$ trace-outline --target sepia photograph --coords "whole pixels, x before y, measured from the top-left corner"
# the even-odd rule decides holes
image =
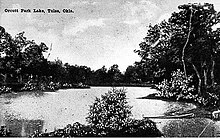
[[[220,0],[215,0],[0,0],[0,137],[220,137]]]

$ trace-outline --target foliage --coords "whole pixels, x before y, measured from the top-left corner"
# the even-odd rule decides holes
[[[196,3],[190,4],[191,3],[178,6],[179,11],[172,14],[168,21],[163,21],[155,25],[149,25],[149,28],[143,42],[139,44],[140,48],[139,50],[135,50],[141,58],[141,62],[145,68],[145,72],[149,72],[151,80],[151,82],[157,83],[160,90],[160,95],[164,97],[178,99],[192,99],[203,105],[216,105],[220,95],[216,93],[215,83],[220,84],[220,79],[218,71],[220,68],[220,62],[219,58],[220,52],[220,30],[218,26],[220,22],[220,12],[215,11],[214,5],[209,3],[199,4]],[[180,68],[182,68],[186,72],[180,76],[173,76],[172,72]],[[187,86],[187,76],[193,76],[193,79],[189,83],[193,84],[194,91],[188,90],[191,86]],[[174,77],[179,78],[173,81]],[[174,83],[172,82],[179,82],[180,83]]]
[[[187,99],[187,100],[191,99],[192,100],[196,98],[196,95],[194,93],[194,85],[190,84],[192,83],[192,76],[185,78],[183,71],[182,73],[178,68],[178,70],[173,72],[171,75],[172,76],[170,81],[166,80],[163,81],[156,86],[159,91],[159,95],[162,97],[170,98],[178,100],[183,99]]]
[[[170,23],[175,25],[182,30],[182,34],[176,35],[172,38],[171,43],[173,46],[177,47],[181,46],[176,38],[184,40],[185,43],[187,39],[189,40],[185,51],[185,55],[184,59],[188,66],[187,68],[193,69],[193,71],[187,70],[188,74],[195,74],[197,78],[198,82],[197,90],[199,95],[204,96],[209,86],[214,84],[215,80],[215,76],[214,71],[216,68],[216,62],[217,62],[216,58],[220,51],[219,47],[220,37],[219,35],[220,31],[219,29],[216,30],[212,28],[220,22],[220,13],[215,11],[213,4],[205,3],[204,5],[198,4],[187,4],[179,6],[180,12],[178,13],[173,13],[170,19],[169,18]],[[193,15],[190,23],[190,15]],[[188,39],[185,34],[189,34],[190,33]]]
[[[0,59],[0,65],[1,73],[4,77],[3,82],[7,84],[8,78],[8,76],[12,76],[17,82],[21,82],[25,74],[36,74],[33,72],[37,71],[37,69],[35,65],[37,65],[43,61],[44,59],[43,52],[46,52],[48,48],[47,47],[44,43],[36,44],[33,40],[29,40],[24,36],[24,32],[18,34],[13,38],[7,33],[3,27],[0,27],[1,32],[0,37],[0,54],[1,52]]]
[[[9,137],[11,133],[9,129],[6,128],[6,126],[1,126],[0,133],[0,137]]]
[[[127,131],[124,136],[127,136],[132,137],[130,136],[137,137],[158,137],[162,136],[162,133],[157,129],[156,124],[156,123],[150,120],[146,119],[140,120],[136,120],[132,119],[132,122],[129,124],[128,125],[129,127]],[[117,136],[116,134],[115,136]]]
[[[140,67],[140,66],[135,65],[133,66],[128,66],[124,75],[125,82],[132,83],[137,83],[142,81],[142,80],[141,76],[145,76],[144,75]]]
[[[103,94],[101,99],[97,98],[95,100],[94,104],[91,106],[90,107],[89,115],[87,118],[87,120],[92,127],[94,127],[97,131],[98,135],[108,135],[109,131],[121,131],[126,125],[126,123],[130,121],[131,111],[130,112],[131,107],[128,105],[127,104],[126,98],[126,94],[124,90],[123,89],[119,90],[113,89],[107,93],[104,96]]]
[[[161,132],[157,129],[155,122],[154,122],[150,120],[134,120],[132,119],[131,123],[129,123],[125,129],[127,130],[125,131],[112,131],[106,135],[104,136],[111,136],[111,137],[115,136],[120,137],[118,136],[135,137],[144,137],[149,136],[151,137],[162,136]],[[33,137],[90,137],[99,136],[95,130],[95,129],[88,125],[84,125],[79,123],[80,122],[77,122],[73,124],[74,125],[69,124],[65,127],[62,129],[58,129],[52,132],[47,132],[41,133],[43,132],[36,131],[30,136]]]
[[[220,96],[220,86],[214,86],[214,89],[208,89],[211,91],[207,91],[206,94],[207,95],[201,96],[194,92],[196,91],[195,90],[194,86],[192,83],[192,76],[190,76],[186,78],[184,77],[184,73],[179,70],[178,70],[174,72],[173,71],[172,76],[170,81],[166,80],[163,81],[157,85],[156,86],[157,89],[159,90],[158,95],[159,96],[165,98],[173,99],[178,101],[179,100],[185,100],[193,102],[197,102],[199,104],[203,106],[215,108],[218,108],[220,104],[220,100],[219,102]]]
[[[124,74],[119,70],[119,66],[117,64],[113,64],[108,70],[104,65],[101,69],[93,70],[86,66],[70,65],[67,63],[63,64],[63,62],[58,58],[54,61],[48,61],[44,56],[48,49],[48,48],[44,43],[36,44],[33,40],[29,40],[25,37],[25,33],[22,32],[13,37],[8,33],[7,33],[3,27],[0,27],[0,83],[4,84],[25,84],[24,90],[43,90],[48,88],[50,82],[59,83],[62,87],[64,83],[65,84],[72,85],[81,83],[88,85],[109,85],[113,86],[134,83],[140,84],[150,80],[146,78],[146,73],[141,63],[136,63],[132,66],[128,67]],[[30,83],[30,77],[33,80]]]
[[[84,137],[95,136],[94,131],[90,128],[92,127],[81,124],[78,122],[74,123],[72,124],[74,125],[69,124],[65,127],[62,129],[58,129],[52,132],[47,132],[41,133],[43,132],[36,131],[30,136],[33,137]]]
[[[117,64],[113,64],[115,65],[112,65],[109,69],[107,73],[108,78],[108,82],[113,83],[111,84],[117,83],[121,81],[121,73],[119,69],[119,66]]]
[[[12,91],[13,90],[9,87],[5,86],[1,86],[0,89],[0,94],[5,93],[11,93]]]
[[[120,89],[118,90],[113,88],[112,90],[102,96],[101,98],[102,99],[96,98],[94,103],[90,107],[89,115],[87,118],[87,120],[91,126],[94,129],[97,136],[160,136],[161,134],[157,128],[156,127],[155,123],[149,120],[135,120],[131,118],[132,114],[131,113],[131,108],[132,107],[127,104],[128,103],[126,99],[126,93],[124,89]]]
[[[59,89],[60,88],[60,84],[59,83],[49,82],[48,84],[46,83],[41,83],[39,84],[29,81],[26,83],[25,83],[24,87],[21,88],[22,91],[38,91],[36,90],[44,91],[49,90],[54,91]]]

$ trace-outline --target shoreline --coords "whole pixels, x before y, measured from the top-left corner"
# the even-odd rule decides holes
[[[116,84],[91,84],[88,86],[95,87],[152,87],[155,85],[153,84],[139,83],[120,83]]]
[[[194,118],[205,118],[212,119],[212,112],[216,109],[212,108],[212,109],[209,107],[203,107],[197,103],[192,101],[182,100],[177,101],[177,100],[161,97],[157,96],[157,93],[152,93],[154,94],[150,94],[146,96],[137,98],[138,99],[145,99],[160,100],[168,102],[181,102],[194,104],[196,107],[196,108],[188,110],[189,111],[184,111],[180,112],[177,114],[175,115],[187,114],[194,113],[195,117],[194,115]],[[166,113],[168,114],[164,114],[167,115],[174,115],[171,113]]]

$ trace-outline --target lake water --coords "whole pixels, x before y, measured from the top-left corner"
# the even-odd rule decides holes
[[[27,136],[32,133],[36,130],[44,131],[46,128],[48,131],[52,131],[55,129],[64,127],[68,124],[71,124],[75,122],[86,124],[85,118],[87,115],[89,107],[94,101],[95,97],[99,97],[103,94],[107,92],[112,88],[110,87],[91,87],[91,89],[75,89],[59,90],[55,92],[24,92],[16,94],[9,94],[1,95],[0,100],[0,125],[5,125],[12,130],[13,136]],[[175,112],[193,109],[197,107],[192,104],[188,103],[174,102],[170,102],[158,100],[142,99],[136,99],[156,92],[156,90],[145,87],[126,87],[128,102],[129,100],[129,105],[133,106],[132,111],[133,117],[137,119],[141,119],[145,116],[154,116],[163,115],[168,112]],[[213,122],[212,120],[203,118],[195,118],[193,119],[153,119],[157,124],[158,128],[167,136],[198,136],[200,133],[203,136],[214,136],[216,132],[219,128],[218,122]],[[205,127],[207,128],[205,130],[202,134],[201,133]]]

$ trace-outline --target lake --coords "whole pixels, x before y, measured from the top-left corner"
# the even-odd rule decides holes
[[[7,94],[1,95],[0,100],[0,125],[5,125],[12,130],[12,135],[17,136],[27,136],[32,133],[36,130],[43,131],[47,128],[47,131],[52,131],[56,129],[64,127],[68,124],[73,124],[74,122],[78,122],[86,124],[85,116],[87,116],[89,107],[94,101],[95,97],[99,97],[103,94],[107,92],[112,88],[110,87],[92,87],[89,89],[73,89],[59,90],[55,92],[23,92],[15,94]],[[132,110],[133,118],[141,119],[145,116],[154,116],[163,115],[169,112],[175,112],[184,111],[192,109],[197,107],[194,105],[189,103],[175,102],[170,102],[158,100],[146,99],[137,99],[137,98],[146,96],[157,91],[148,87],[125,87],[127,94],[129,105],[133,106]],[[219,129],[219,122],[215,122],[209,119],[201,118],[194,118],[192,119],[156,119],[152,120],[157,123],[157,127],[167,136],[189,136],[187,137],[196,136],[215,136]],[[206,126],[205,132],[201,133]],[[122,86],[117,88],[123,88]]]

